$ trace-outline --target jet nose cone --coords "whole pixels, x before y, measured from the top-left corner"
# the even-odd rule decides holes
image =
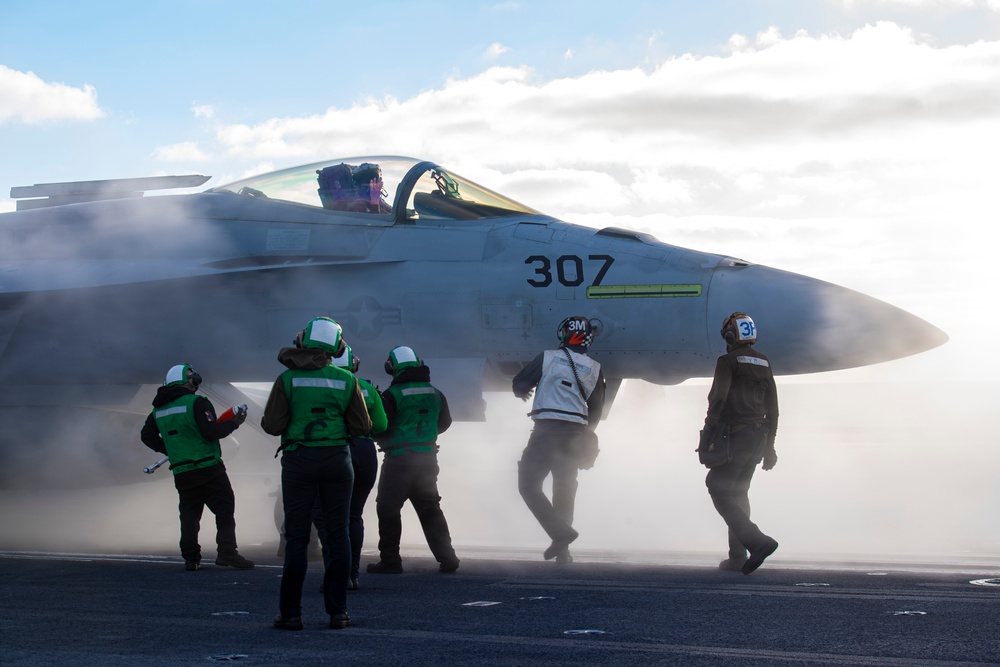
[[[708,302],[709,336],[721,341],[718,328],[727,314],[736,311],[746,311],[757,324],[759,348],[770,358],[777,373],[785,375],[818,372],[864,366],[916,354],[944,344],[949,338],[943,331],[906,311],[858,292],[819,280],[763,266],[737,266],[721,266],[715,271],[710,285]]]

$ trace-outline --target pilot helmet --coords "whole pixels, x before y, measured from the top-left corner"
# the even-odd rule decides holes
[[[754,321],[745,312],[734,312],[725,318],[720,333],[729,347],[740,344],[751,345],[755,343],[757,339],[757,330]]]
[[[377,164],[367,162],[352,168],[352,178],[356,187],[360,187],[369,188],[371,181],[382,182],[382,174],[380,166]]]
[[[331,318],[325,317],[318,317],[311,320],[297,338],[299,342],[297,346],[305,348],[323,350],[335,358],[341,356],[347,344],[343,339],[341,326]]]
[[[344,352],[338,357],[333,357],[331,364],[348,370],[354,374],[358,371],[360,363],[360,359],[354,354],[352,349],[349,345],[345,345]]]
[[[560,324],[557,330],[557,336],[561,344],[571,346],[577,346],[588,347],[592,344],[594,337],[594,328],[591,322],[587,318],[580,316],[571,316],[563,320]]]
[[[202,383],[202,379],[199,373],[198,373],[187,364],[178,364],[170,368],[167,373],[164,381],[163,386],[180,386],[185,384],[190,381],[196,389]]]
[[[387,374],[394,376],[406,368],[413,368],[421,366],[422,362],[416,354],[410,347],[404,346],[399,346],[391,350],[384,367]]]

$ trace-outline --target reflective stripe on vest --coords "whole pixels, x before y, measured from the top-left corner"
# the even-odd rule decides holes
[[[436,394],[436,390],[432,387],[417,387],[413,388],[407,388],[402,390],[401,393],[405,396],[411,396],[423,394]]]
[[[326,378],[297,377],[292,379],[292,387],[327,388],[337,390],[342,390],[346,389],[346,381],[342,380],[337,380]]]

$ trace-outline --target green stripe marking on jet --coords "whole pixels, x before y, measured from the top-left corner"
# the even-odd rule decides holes
[[[702,284],[662,284],[660,285],[611,285],[591,286],[587,288],[587,299],[618,298],[656,298],[679,297],[700,297],[702,293]]]

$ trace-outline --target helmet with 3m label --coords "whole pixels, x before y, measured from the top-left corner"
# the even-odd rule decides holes
[[[757,331],[755,323],[750,316],[743,312],[735,312],[725,318],[720,331],[721,336],[726,340],[727,345],[748,344],[752,344],[756,342],[757,338]]]
[[[594,328],[590,321],[586,318],[581,316],[570,316],[563,320],[560,324],[557,330],[557,336],[561,344],[565,345],[589,347],[593,341],[594,337]]]

